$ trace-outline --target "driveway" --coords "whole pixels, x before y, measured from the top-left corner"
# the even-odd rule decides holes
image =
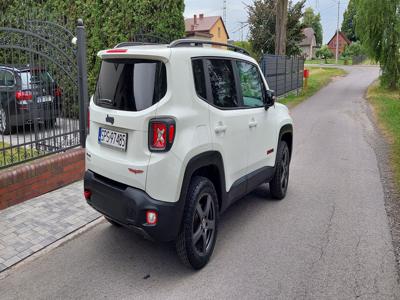
[[[124,229],[116,228],[104,222],[38,259],[17,268],[0,281],[1,299],[57,298],[118,298],[179,299],[184,298],[233,299],[400,299],[400,293],[395,260],[384,202],[384,195],[376,156],[369,139],[377,133],[366,112],[367,107],[363,96],[367,87],[378,75],[378,69],[369,67],[350,67],[348,76],[336,80],[309,99],[292,110],[292,115],[295,121],[295,140],[290,183],[287,198],[281,201],[272,201],[267,187],[262,187],[238,202],[222,216],[218,240],[212,260],[206,268],[198,272],[191,271],[180,264],[171,245],[151,243]]]

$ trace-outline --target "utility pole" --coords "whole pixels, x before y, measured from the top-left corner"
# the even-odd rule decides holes
[[[226,15],[227,5],[227,1],[225,0],[223,0],[223,20],[226,27],[227,25]]]
[[[337,19],[337,24],[336,41],[336,46],[335,59],[335,63],[338,64],[339,47],[339,21],[340,5],[340,0],[338,0],[338,4]]]
[[[275,0],[277,1],[276,8],[276,28],[275,33],[276,31],[275,48],[275,54],[278,55],[285,55],[286,51],[286,42],[287,22],[287,18],[288,0]]]

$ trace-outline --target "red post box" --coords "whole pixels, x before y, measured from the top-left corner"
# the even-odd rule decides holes
[[[310,73],[309,69],[304,69],[304,78],[309,78]]]

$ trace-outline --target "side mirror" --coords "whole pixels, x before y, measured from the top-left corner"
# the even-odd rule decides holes
[[[266,90],[265,95],[265,100],[266,100],[264,108],[266,110],[270,109],[268,108],[274,105],[276,100],[275,91],[271,90]]]

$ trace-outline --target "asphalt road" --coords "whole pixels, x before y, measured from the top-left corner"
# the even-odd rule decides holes
[[[378,69],[369,67],[352,67],[347,77],[338,79],[309,99],[291,111],[295,122],[295,149],[291,170],[291,178],[287,198],[281,201],[270,200],[268,187],[263,187],[238,202],[222,216],[217,244],[212,260],[206,268],[198,272],[191,271],[180,264],[171,245],[149,242],[124,229],[115,228],[104,222],[42,257],[19,268],[0,281],[0,299],[65,298],[118,298],[179,299],[183,298],[234,299],[400,299],[398,278],[376,155],[370,142],[370,136],[377,134],[366,113],[366,105],[363,95],[367,87],[378,75]]]

